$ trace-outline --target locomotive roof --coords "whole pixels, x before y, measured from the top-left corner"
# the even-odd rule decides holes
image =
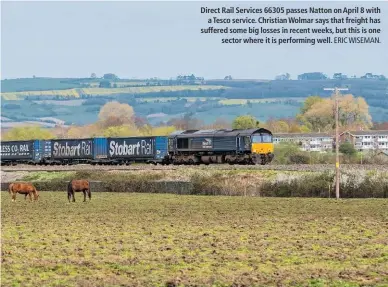
[[[176,135],[183,136],[193,137],[202,136],[238,136],[236,135],[244,136],[251,135],[257,133],[267,133],[272,134],[269,130],[262,128],[255,128],[253,129],[224,129],[196,130],[184,130],[176,131],[170,134],[170,136],[178,136]]]

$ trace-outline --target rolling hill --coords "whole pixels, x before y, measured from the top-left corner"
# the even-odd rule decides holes
[[[249,113],[264,121],[271,117],[292,117],[296,115],[305,98],[312,95],[318,95],[324,97],[329,97],[331,93],[322,89],[337,86],[348,87],[350,93],[356,96],[361,96],[365,98],[370,107],[370,112],[374,121],[388,121],[388,81],[376,79],[315,80],[214,80],[190,81],[186,82],[171,80],[130,80],[122,79],[110,80],[109,87],[100,87],[107,80],[99,79],[74,79],[32,78],[30,79],[20,79],[2,80],[1,85],[2,91],[1,116],[12,122],[35,121],[41,118],[54,118],[62,120],[67,124],[86,124],[96,121],[100,107],[108,101],[115,100],[132,105],[137,115],[146,118],[154,124],[191,112],[206,123],[213,122],[216,118],[233,119],[236,115]]]

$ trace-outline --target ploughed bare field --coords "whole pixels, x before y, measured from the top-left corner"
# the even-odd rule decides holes
[[[2,285],[7,286],[388,286],[388,201],[384,199],[350,199],[337,201],[333,199],[234,197],[187,196],[166,194],[112,193],[92,193],[92,201],[82,202],[83,196],[76,192],[76,203],[68,203],[66,193],[50,192],[41,192],[39,201],[31,203],[24,200],[24,196],[18,194],[16,202],[12,202],[8,193],[2,192],[1,208],[2,224]]]

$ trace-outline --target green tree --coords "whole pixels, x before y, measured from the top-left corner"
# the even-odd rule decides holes
[[[110,80],[118,80],[119,78],[118,76],[112,73],[108,73],[103,75],[103,79]]]
[[[307,98],[306,99],[301,109],[301,113],[302,115],[306,113],[307,111],[311,109],[311,108],[314,104],[319,103],[323,101],[323,98],[322,98],[318,96],[311,96]]]
[[[134,117],[135,115],[133,107],[127,104],[123,103],[123,104],[116,101],[112,101],[107,103],[103,106],[101,108],[98,116],[100,124],[104,127],[109,127],[126,125],[135,126]]]
[[[297,115],[296,119],[298,120],[300,124],[305,126],[313,131],[324,131],[328,132],[333,130],[335,122],[334,110],[335,104],[335,98],[321,98],[317,96],[313,96],[307,98],[301,110],[301,113]],[[357,129],[361,127],[368,130],[372,125],[371,117],[369,113],[369,107],[364,98],[359,97],[355,98],[350,94],[345,95],[341,95],[339,99],[339,121],[341,130],[349,129],[347,130]]]
[[[233,120],[232,127],[234,129],[247,129],[259,127],[260,122],[254,117],[250,115],[243,115],[237,117]]]
[[[5,133],[2,137],[2,139],[7,141],[18,140],[32,140],[36,139],[41,140],[53,139],[56,138],[55,135],[48,130],[40,127],[38,126],[27,126],[25,127],[16,127],[11,129]]]
[[[108,137],[121,137],[138,136],[138,131],[135,129],[131,127],[122,125],[123,126],[111,126],[103,130],[103,136]]]
[[[299,147],[297,144],[288,142],[282,142],[278,144],[277,144],[274,150],[275,158],[274,156],[274,161],[279,164],[287,164],[291,163],[290,157],[292,160],[294,156],[300,153]]]
[[[349,142],[343,142],[339,147],[339,151],[343,154],[348,156],[352,156],[356,154],[357,151],[356,150],[353,145]]]
[[[111,88],[111,83],[109,81],[103,80],[105,81],[100,81],[99,86],[99,88]]]

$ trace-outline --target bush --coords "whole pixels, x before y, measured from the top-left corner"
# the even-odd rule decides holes
[[[289,163],[294,164],[308,164],[310,161],[310,156],[303,153],[299,152],[300,153],[293,154],[289,156]]]
[[[248,196],[281,197],[318,197],[322,198],[335,197],[335,175],[333,171],[309,173],[265,172],[258,177],[256,173],[235,173],[234,171],[209,173],[205,171],[197,171],[190,176],[188,180],[173,179],[174,181],[163,180],[166,174],[162,173],[137,172],[129,174],[125,172],[118,173],[78,171],[74,173],[67,173],[60,177],[53,178],[39,176],[24,178],[34,183],[39,191],[61,191],[66,192],[68,180],[75,178],[91,180],[91,192],[127,192],[150,193],[165,193],[207,195]],[[354,170],[356,171],[341,172],[340,191],[341,198],[388,198],[388,174],[383,172]]]
[[[356,154],[356,151],[353,145],[349,142],[343,142],[339,147],[339,152],[343,153],[343,154],[348,156],[352,156]]]
[[[264,182],[261,187],[261,192],[263,196],[288,197],[335,197],[335,174],[332,172],[324,172],[324,173],[309,175],[305,175],[295,178],[271,181]],[[384,198],[388,197],[388,179],[387,175],[382,173],[378,174],[364,174],[354,172],[350,173],[341,173],[340,190],[340,194],[341,198]]]

